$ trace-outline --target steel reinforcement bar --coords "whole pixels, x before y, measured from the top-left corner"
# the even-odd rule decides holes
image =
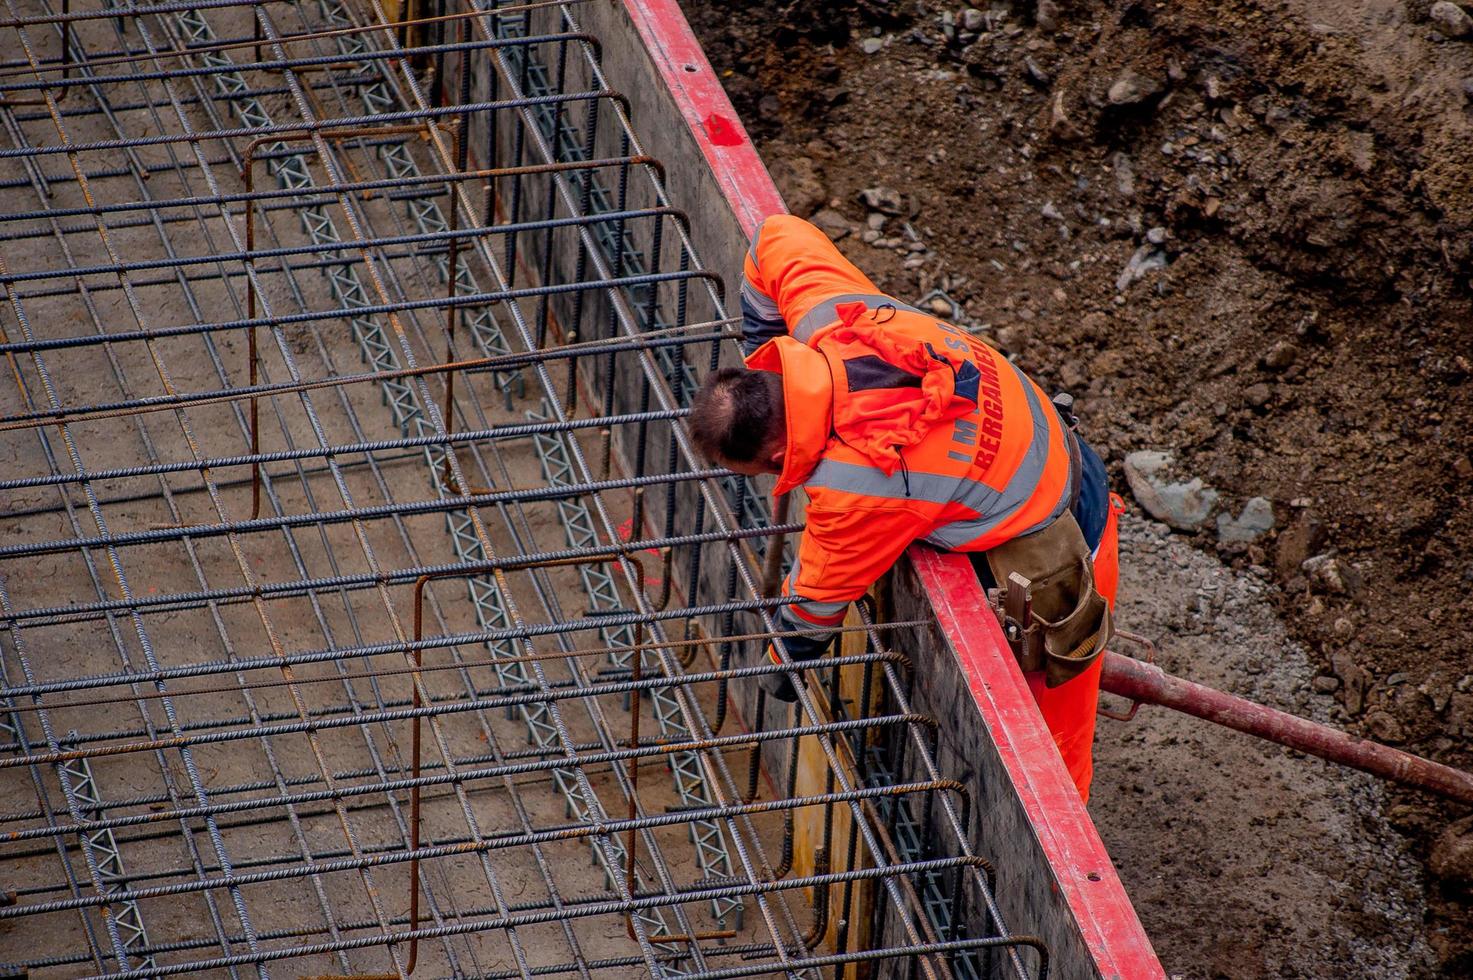
[[[0,347],[9,381],[0,390],[0,498],[7,534],[0,546],[0,784],[8,791],[0,822],[0,963],[41,975],[615,976],[636,968],[656,977],[1045,975],[1046,949],[1006,929],[992,897],[993,871],[966,840],[969,792],[933,764],[934,722],[909,708],[904,638],[922,622],[883,623],[863,607],[820,663],[769,665],[761,651],[785,644],[753,569],[768,539],[802,527],[770,524],[758,490],[697,458],[682,427],[690,392],[735,336],[720,277],[702,267],[659,162],[645,145],[573,2],[348,3],[343,0],[219,0],[190,4],[5,0],[0,78]],[[803,683],[791,715],[764,701],[754,679],[786,669]],[[954,929],[969,909],[988,935]]]

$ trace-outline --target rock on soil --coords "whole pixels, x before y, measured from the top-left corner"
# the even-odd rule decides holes
[[[1347,712],[1352,716],[1360,715],[1364,707],[1366,692],[1371,682],[1370,675],[1356,664],[1349,654],[1342,650],[1335,653],[1331,659],[1331,665],[1336,677],[1341,681],[1343,689],[1342,701]]]
[[[1340,559],[1327,555],[1316,555],[1305,560],[1301,565],[1301,569],[1305,572],[1313,586],[1330,594],[1347,596],[1359,594],[1364,586],[1364,581],[1358,570]]]
[[[1173,458],[1169,454],[1157,451],[1138,451],[1127,456],[1124,461],[1124,470],[1130,489],[1136,500],[1150,515],[1178,530],[1193,530],[1206,522],[1216,508],[1218,492],[1204,485],[1199,477],[1180,482],[1171,479]]]
[[[1446,0],[1440,0],[1430,8],[1429,17],[1435,28],[1443,35],[1450,38],[1462,38],[1473,35],[1473,18],[1462,7]]]
[[[842,213],[830,208],[826,208],[814,214],[810,220],[832,240],[837,242],[853,233],[857,229],[857,225],[845,217]]]
[[[1116,280],[1115,287],[1117,291],[1122,293],[1137,281],[1146,277],[1148,273],[1166,268],[1168,264],[1166,253],[1148,242],[1135,251]]]
[[[1053,33],[1059,29],[1059,9],[1057,3],[1052,0],[1038,0],[1035,7],[1034,22],[1038,28],[1046,33]]]
[[[904,200],[900,192],[892,188],[884,186],[867,187],[859,193],[859,199],[870,211],[893,216],[902,214],[904,210]]]
[[[1107,95],[1110,103],[1119,106],[1139,104],[1163,92],[1165,87],[1159,80],[1139,73],[1128,68],[1109,87]]]
[[[1446,883],[1473,893],[1473,815],[1457,821],[1448,827],[1438,839],[1431,852],[1429,866],[1435,875]]]
[[[1263,365],[1270,370],[1277,372],[1286,370],[1293,365],[1298,355],[1298,349],[1294,343],[1286,341],[1280,341],[1272,346],[1265,354],[1263,358]]]
[[[1247,544],[1257,540],[1273,528],[1275,523],[1272,503],[1265,497],[1253,497],[1247,501],[1240,515],[1235,518],[1226,513],[1218,514],[1217,529],[1219,541],[1228,544]]]

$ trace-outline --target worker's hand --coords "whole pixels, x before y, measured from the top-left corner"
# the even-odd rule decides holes
[[[790,675],[784,671],[760,675],[758,678],[759,684],[768,696],[785,703],[793,703],[799,699]],[[781,666],[782,662],[773,644],[769,643],[766,648],[765,663]]]

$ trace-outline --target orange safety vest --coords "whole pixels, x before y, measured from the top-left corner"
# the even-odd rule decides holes
[[[1066,433],[1056,410],[1041,389],[1002,355],[963,330],[883,294],[810,223],[786,214],[766,219],[754,237],[745,263],[742,299],[749,321],[784,330],[748,356],[748,367],[781,373],[788,416],[785,462],[775,493],[803,486],[809,498],[805,530],[783,592],[801,601],[784,607],[784,617],[801,627],[838,625],[849,602],[861,596],[916,539],[956,551],[982,551],[1045,526],[1069,508],[1075,488]]]

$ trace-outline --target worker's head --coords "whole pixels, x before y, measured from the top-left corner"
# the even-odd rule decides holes
[[[707,377],[692,401],[689,423],[696,446],[712,462],[749,477],[764,473],[779,474],[782,470],[786,444],[786,418],[781,377],[773,372],[740,368],[726,368],[713,373]]]

